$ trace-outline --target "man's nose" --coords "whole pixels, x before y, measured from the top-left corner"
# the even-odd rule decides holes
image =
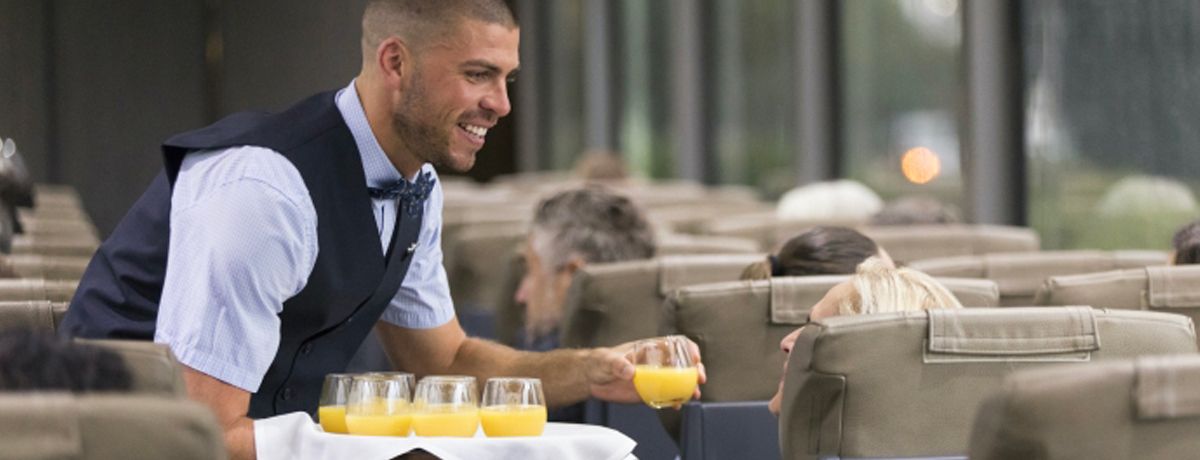
[[[511,104],[508,96],[506,84],[500,84],[498,89],[483,98],[481,102],[481,107],[494,113],[499,117],[507,116],[511,111]]]

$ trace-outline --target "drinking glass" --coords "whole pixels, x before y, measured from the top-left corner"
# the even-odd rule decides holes
[[[647,339],[635,342],[633,359],[636,369],[633,381],[638,394],[646,404],[657,409],[680,405],[689,400],[695,391],[698,379],[698,370],[689,353],[688,340],[682,336],[667,336],[657,338]]]
[[[350,434],[377,436],[408,436],[411,422],[411,387],[408,379],[401,376],[391,376],[380,374],[365,374],[353,377],[346,410],[346,424]]]
[[[345,420],[346,414],[346,405],[349,393],[352,376],[348,374],[327,374],[324,381],[319,402],[318,413],[319,422],[326,433],[348,434]]]
[[[485,384],[482,404],[479,412],[482,426],[486,435],[490,437],[529,436],[538,436],[542,434],[547,420],[547,413],[541,381],[536,378],[518,378],[504,377],[488,379]]]
[[[414,399],[413,430],[419,436],[438,436],[469,437],[474,436],[479,427],[478,397],[475,377],[466,376],[427,376],[418,383]]]

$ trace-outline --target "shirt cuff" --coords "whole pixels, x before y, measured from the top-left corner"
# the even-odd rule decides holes
[[[257,393],[265,374],[233,365],[210,353],[186,346],[177,345],[170,337],[156,337],[155,342],[167,344],[180,363],[216,379],[251,393]]]

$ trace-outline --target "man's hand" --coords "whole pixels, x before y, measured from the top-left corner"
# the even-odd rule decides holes
[[[624,403],[636,403],[641,401],[633,384],[635,366],[632,361],[635,342],[628,342],[616,347],[585,350],[585,366],[590,393],[594,397],[606,401]],[[698,383],[702,384],[706,382],[706,374],[697,345],[688,338],[688,350],[698,370]],[[693,395],[693,399],[700,398],[700,390],[698,386]]]

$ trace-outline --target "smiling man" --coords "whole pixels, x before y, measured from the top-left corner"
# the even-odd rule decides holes
[[[93,257],[61,328],[65,336],[145,339],[168,344],[182,363],[189,396],[210,406],[225,429],[226,443],[234,459],[256,456],[252,419],[295,411],[315,412],[324,374],[341,371],[373,326],[396,367],[418,374],[522,375],[542,378],[549,404],[567,404],[592,396],[615,401],[637,401],[631,382],[633,369],[620,348],[525,353],[465,336],[454,316],[440,250],[442,191],[434,168],[469,170],[491,127],[511,110],[506,88],[518,67],[519,29],[503,0],[371,0],[364,13],[362,71],[346,88],[313,96],[278,114],[238,113],[209,126],[172,137],[163,145],[166,167]]]

